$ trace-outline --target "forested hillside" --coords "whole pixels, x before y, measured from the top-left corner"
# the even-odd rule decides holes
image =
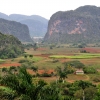
[[[20,41],[15,37],[11,35],[7,35],[0,33],[0,58],[14,58],[23,53],[24,51],[23,47]]]

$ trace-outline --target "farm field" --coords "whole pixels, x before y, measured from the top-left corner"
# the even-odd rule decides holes
[[[51,69],[52,71],[50,72],[56,73],[55,68],[56,70],[57,66],[63,67],[65,62],[74,61],[78,60],[79,61],[85,65],[87,67],[92,67],[96,69],[97,71],[98,69],[98,75],[99,77],[100,63],[100,48],[98,47],[91,47],[81,48],[88,51],[88,53],[80,53],[80,48],[71,48],[67,47],[69,48],[62,46],[64,47],[58,47],[60,48],[53,47],[55,48],[51,49],[48,47],[39,47],[35,52],[33,48],[27,49],[25,49],[25,55],[34,55],[31,57],[27,56],[27,58],[24,57],[24,55],[17,57],[19,58],[10,59],[6,59],[2,60],[1,58],[0,63],[0,68],[10,68],[8,67],[13,66],[17,67],[23,64],[25,65],[27,63],[20,63],[21,60],[25,60],[29,62],[30,63],[32,63],[28,65],[29,67],[28,72],[33,75],[36,73],[34,71],[30,69],[30,65],[35,66],[38,67],[38,73],[40,74],[42,69],[45,73],[49,73]],[[80,75],[76,75],[72,73],[73,74],[68,74],[66,80],[66,81],[71,82],[73,82],[77,80],[84,80],[93,81],[93,78],[90,77],[92,76],[88,74]],[[54,81],[58,78],[55,76],[51,76],[53,77],[40,77],[40,79],[43,79],[47,81],[48,82]],[[96,76],[94,73],[93,76]],[[76,68],[75,70],[77,70]]]

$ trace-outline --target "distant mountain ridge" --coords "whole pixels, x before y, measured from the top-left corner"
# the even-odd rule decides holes
[[[22,42],[32,42],[29,32],[29,30],[27,26],[28,25],[25,25],[15,21],[11,21],[0,18],[0,32],[4,33],[2,34],[7,34],[12,35],[16,37]]]
[[[5,19],[19,22],[23,24],[26,24],[28,26],[30,34],[31,37],[36,36],[44,36],[45,35],[47,30],[48,20],[40,16],[36,15],[27,16],[27,15],[16,14],[12,14],[8,16],[8,15],[1,13],[0,14],[0,18],[1,18]]]
[[[63,11],[56,12],[56,13],[52,15],[49,21],[48,25],[48,29],[46,34],[44,38],[44,41],[49,42],[55,42],[68,43],[72,43],[79,42],[77,43],[84,42],[90,43],[93,42],[100,42],[100,7],[93,6],[87,5],[86,6],[82,6],[74,10],[66,11],[63,12]]]

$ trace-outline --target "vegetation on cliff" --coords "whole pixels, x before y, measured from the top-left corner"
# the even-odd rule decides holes
[[[23,47],[21,43],[18,39],[11,35],[7,35],[0,33],[0,58],[14,58],[23,53],[24,51]]]
[[[82,6],[84,7],[80,7],[75,10],[67,11],[63,12],[61,11],[57,12],[51,16],[48,26],[48,30],[46,35],[45,36],[44,41],[62,43],[73,43],[74,41],[74,43],[78,42],[76,43],[84,42],[89,43],[100,42],[99,35],[100,37],[100,23],[99,25],[100,21],[100,8],[95,6]]]

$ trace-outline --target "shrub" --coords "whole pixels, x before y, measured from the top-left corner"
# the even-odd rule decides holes
[[[49,74],[45,72],[46,73],[41,74],[42,77],[51,77],[52,75],[53,74]]]
[[[100,82],[100,77],[96,76],[93,78],[94,83],[95,82]]]
[[[19,61],[19,63],[30,62],[28,60],[24,59],[23,59]]]
[[[26,59],[28,55],[24,55],[24,56]]]
[[[80,53],[90,53],[85,50],[80,50]]]
[[[30,58],[34,57],[32,56],[34,55],[29,55]]]
[[[64,63],[66,67],[67,66],[69,65],[76,68],[80,68],[79,69],[84,67],[84,64],[77,60],[73,60],[75,61],[69,61]]]
[[[97,70],[95,68],[91,67],[85,67],[83,68],[84,72],[84,73],[89,74],[93,74],[97,73]]]
[[[74,73],[74,70],[73,69],[69,69],[68,68],[67,73],[70,74]]]
[[[59,60],[54,60],[51,62],[55,63],[60,61]]]

